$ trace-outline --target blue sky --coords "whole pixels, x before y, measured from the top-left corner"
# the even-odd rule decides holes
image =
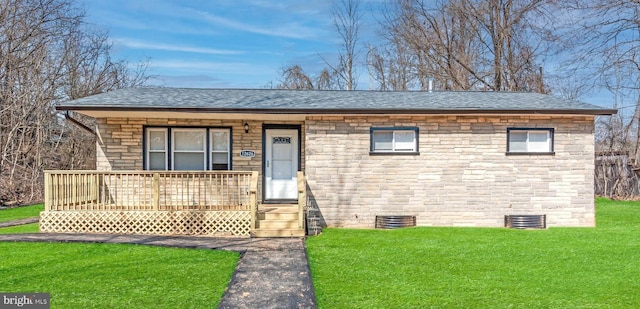
[[[198,1],[156,0],[152,1],[94,0],[83,0],[89,22],[107,28],[113,41],[113,56],[134,63],[149,59],[149,74],[154,76],[150,84],[175,87],[237,88],[258,88],[278,83],[280,68],[291,63],[300,64],[309,74],[314,75],[325,66],[324,60],[335,63],[339,41],[333,27],[331,13],[332,2],[328,0],[297,0]],[[364,24],[361,31],[362,42],[375,40],[375,30],[378,17],[373,16],[375,1],[366,1],[362,4]],[[362,72],[361,77],[360,89],[368,88],[367,72]]]
[[[260,88],[274,86],[280,81],[280,69],[289,64],[300,64],[307,73],[313,76],[326,66],[325,61],[335,65],[340,41],[333,27],[331,14],[332,0],[218,0],[214,1],[196,0],[80,0],[87,12],[88,22],[107,29],[113,42],[112,56],[116,59],[125,59],[133,65],[137,62],[148,60],[148,74],[154,77],[148,82],[152,85],[173,87],[226,88]],[[375,32],[382,17],[380,8],[384,0],[362,0],[362,18],[360,54],[365,56],[367,44],[377,45],[378,40]],[[611,106],[613,99],[610,93],[598,92],[582,97],[583,101],[603,106]],[[369,89],[368,73],[363,65],[358,68],[359,77],[357,89]]]

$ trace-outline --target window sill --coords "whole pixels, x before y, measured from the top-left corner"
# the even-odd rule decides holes
[[[548,155],[552,156],[555,155],[555,152],[506,152],[505,154],[509,156],[512,155]]]
[[[420,152],[369,152],[369,155],[373,155],[375,156],[379,155],[386,156],[392,155],[390,156],[397,155],[408,155],[412,156],[416,155],[420,155]]]

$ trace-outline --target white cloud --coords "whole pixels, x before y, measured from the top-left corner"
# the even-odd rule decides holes
[[[134,39],[126,38],[117,38],[113,40],[117,43],[129,48],[136,49],[146,49],[155,50],[170,51],[183,52],[216,55],[237,55],[244,54],[244,51],[231,50],[217,49],[201,47],[185,46],[171,44],[152,42],[147,42]]]
[[[254,88],[258,86],[249,83],[245,83],[241,82],[239,83],[226,81],[209,75],[160,75],[152,77],[148,82],[148,85],[153,86],[171,87],[192,88]]]
[[[257,0],[249,0],[248,4],[262,10],[266,9],[280,11],[279,13],[288,14],[301,15],[307,18],[319,18],[322,16],[326,17],[332,5],[331,1],[319,0],[312,1],[312,0],[301,1],[297,0],[289,1]]]
[[[150,62],[150,67],[157,69],[157,68],[168,69],[178,71],[201,72],[209,72],[226,73],[244,75],[252,75],[261,74],[266,70],[270,69],[270,68],[253,64],[240,62],[226,62],[204,61],[174,60],[152,60]]]
[[[206,12],[193,10],[193,12],[201,16],[201,18],[211,23],[233,29],[251,33],[277,37],[300,39],[307,39],[317,37],[318,30],[310,28],[298,23],[293,22],[285,23],[279,23],[278,26],[266,26],[240,22],[230,19],[210,14]]]

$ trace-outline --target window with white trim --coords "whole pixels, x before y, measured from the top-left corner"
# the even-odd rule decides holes
[[[210,129],[210,141],[211,163],[210,170],[229,170],[230,164],[230,133],[228,129]]]
[[[205,139],[206,135],[206,129],[172,129],[172,170],[205,170],[206,164],[206,143]]]
[[[418,153],[418,127],[395,127],[393,128],[371,128],[370,137],[371,146],[369,151],[373,154],[380,153],[401,153],[414,154]]]
[[[507,153],[516,154],[551,154],[554,152],[553,148],[554,128],[507,128]]]
[[[231,128],[166,128],[148,127],[145,132],[145,169],[150,170],[231,170]]]
[[[146,170],[166,170],[168,166],[167,163],[168,162],[167,157],[168,152],[167,149],[167,128],[147,128],[146,147],[147,153],[146,157],[147,159],[147,163]]]

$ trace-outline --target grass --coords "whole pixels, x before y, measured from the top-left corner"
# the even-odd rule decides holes
[[[51,293],[52,308],[211,308],[217,306],[230,280],[239,259],[239,253],[222,251],[167,248],[133,245],[61,243],[0,243],[0,288],[6,292],[46,292]],[[43,204],[0,210],[0,222],[38,216],[43,209]],[[0,234],[37,233],[39,227],[38,223],[3,228],[0,228]]]
[[[30,224],[14,226],[10,227],[0,228],[0,234],[11,234],[32,233],[38,233],[39,231],[39,224],[37,223],[34,223]]]
[[[5,292],[47,292],[51,294],[51,308],[213,308],[217,306],[231,277],[239,258],[239,253],[223,251],[168,248],[136,245],[65,243],[0,243],[0,287]]]
[[[44,204],[36,204],[34,205],[17,207],[15,208],[4,209],[0,210],[0,222],[4,222],[9,221],[33,217],[37,217],[41,214],[39,213],[44,210]]]
[[[321,235],[307,239],[308,254],[316,294],[321,308],[607,308],[635,308],[640,307],[640,237],[640,202],[621,202],[597,199],[597,228],[551,228],[547,230],[512,230],[500,228],[413,228],[393,230],[327,229]]]

